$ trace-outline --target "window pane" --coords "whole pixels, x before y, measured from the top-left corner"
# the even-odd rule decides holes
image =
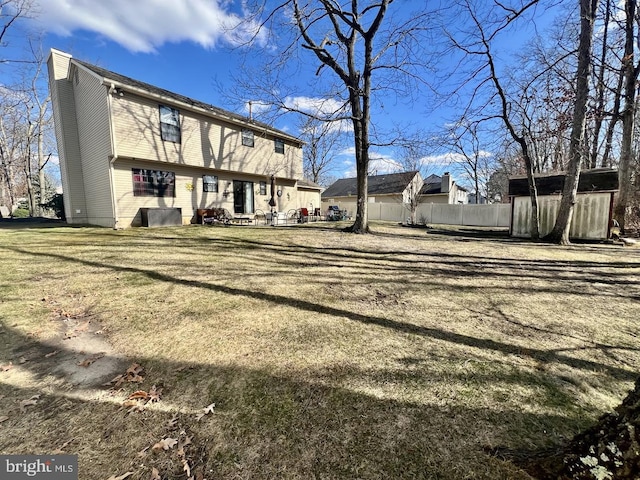
[[[141,169],[132,169],[133,188],[134,196],[175,197],[175,173],[171,172]]]
[[[175,126],[179,126],[179,117],[178,110],[168,107],[160,106],[160,118],[161,122],[173,125]]]
[[[203,176],[203,191],[206,192],[218,192],[218,177],[216,176],[205,176],[207,175]]]
[[[260,187],[260,195],[266,195],[266,183],[265,181],[261,181],[260,184],[259,189]]]
[[[277,153],[284,154],[284,141],[281,139],[276,138],[274,142],[275,142],[275,152]]]
[[[180,135],[180,131],[179,110],[160,105],[159,107],[161,136],[162,140],[176,143],[180,143],[181,140]]]
[[[254,147],[254,135],[253,131],[249,130],[243,130],[242,133],[242,145],[248,146],[250,147]]]

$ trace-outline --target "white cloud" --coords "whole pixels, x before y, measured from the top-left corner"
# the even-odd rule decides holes
[[[445,166],[458,163],[465,163],[465,158],[462,154],[453,152],[450,152],[437,155],[427,156],[420,159],[421,163],[426,166],[428,165],[439,166]],[[484,150],[480,150],[477,155],[481,158],[488,158],[493,156],[492,153]]]
[[[196,43],[206,48],[211,48],[221,42],[236,44],[248,39],[257,31],[257,23],[251,22],[243,23],[244,13],[231,11],[231,3],[226,0],[112,0],[103,2],[90,0],[40,0],[39,15],[35,20],[40,29],[68,37],[76,30],[86,30],[98,33],[134,52],[153,52],[159,47],[166,43],[189,41]],[[265,40],[262,33],[257,36],[259,41]]]
[[[398,173],[404,171],[404,169],[401,164],[389,155],[374,151],[369,151],[369,175],[380,175],[388,173]],[[347,178],[356,177],[357,173],[355,163],[355,147],[350,147],[340,152],[338,155],[351,158],[345,159],[344,164],[345,168],[342,172],[342,178]]]
[[[292,109],[308,113],[314,115],[331,117],[344,112],[345,108],[344,102],[333,99],[328,99],[324,98],[299,96],[300,97],[287,97],[284,103],[286,107]]]

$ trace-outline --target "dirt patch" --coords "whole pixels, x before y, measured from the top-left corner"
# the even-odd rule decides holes
[[[61,326],[59,335],[46,341],[28,341],[13,350],[13,363],[24,367],[39,377],[51,376],[61,379],[65,384],[85,388],[99,387],[126,368],[127,362],[125,358],[116,354],[114,350],[102,333],[101,326],[95,321],[78,322],[73,319],[71,325],[67,322]]]

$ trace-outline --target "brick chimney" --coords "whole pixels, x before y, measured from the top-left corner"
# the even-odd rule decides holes
[[[451,189],[452,183],[451,177],[449,172],[445,172],[442,176],[441,183],[441,192],[444,193],[449,193]]]

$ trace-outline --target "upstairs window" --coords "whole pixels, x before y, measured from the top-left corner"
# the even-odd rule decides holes
[[[203,177],[203,192],[218,192],[218,177],[216,176],[212,176],[206,175],[204,176]]]
[[[252,130],[245,129],[243,130],[242,131],[242,145],[250,147],[254,147],[254,134]]]
[[[179,111],[173,108],[160,105],[159,107],[160,117],[161,137],[163,141],[168,141],[180,144],[181,137]]]
[[[284,140],[277,138],[276,137],[274,141],[275,147],[275,153],[284,154]]]
[[[170,197],[175,197],[175,173],[171,172],[145,169],[138,169],[134,168],[132,171],[133,186],[134,196]]]

